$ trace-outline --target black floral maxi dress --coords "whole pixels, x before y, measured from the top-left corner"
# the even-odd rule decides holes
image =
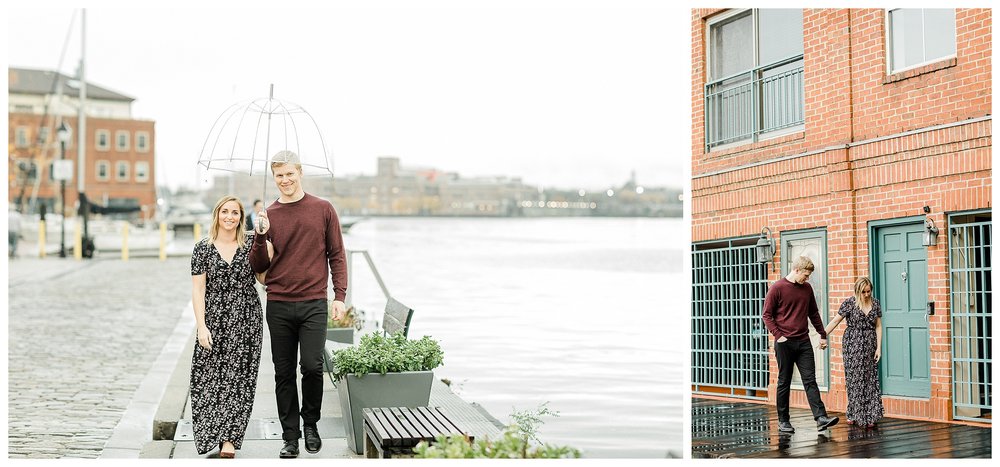
[[[884,413],[878,371],[878,364],[874,359],[876,347],[876,321],[881,315],[881,309],[878,300],[874,298],[870,312],[866,315],[857,303],[854,296],[843,302],[838,312],[846,321],[847,327],[843,337],[843,355],[848,399],[847,418],[860,426],[874,424],[882,418]]]
[[[197,243],[193,251],[191,263],[192,275],[206,274],[205,322],[212,335],[212,351],[204,350],[196,339],[193,356],[190,389],[195,445],[199,454],[204,454],[216,448],[224,441],[231,441],[237,449],[241,448],[254,400],[262,343],[262,308],[255,285],[255,276],[250,268],[248,255],[255,235],[248,231],[245,243],[235,254],[231,264],[226,262],[208,238]]]

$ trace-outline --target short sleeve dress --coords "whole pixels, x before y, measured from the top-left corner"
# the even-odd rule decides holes
[[[192,253],[191,266],[192,275],[206,274],[205,321],[213,339],[211,352],[202,348],[196,340],[193,354],[190,387],[195,446],[199,454],[204,454],[216,448],[224,441],[230,441],[240,450],[253,405],[262,347],[262,307],[255,285],[255,277],[249,265],[249,251],[255,235],[248,231],[246,241],[236,252],[231,263],[227,263],[208,238],[197,243]]]
[[[884,411],[882,402],[878,372],[878,363],[873,359],[876,348],[876,323],[881,314],[880,302],[874,298],[871,310],[867,314],[862,311],[854,296],[843,302],[838,312],[846,321],[847,327],[843,337],[843,359],[848,397],[847,418],[860,426],[873,425],[883,417]]]

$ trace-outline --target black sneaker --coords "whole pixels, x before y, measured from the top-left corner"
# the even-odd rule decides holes
[[[298,440],[285,440],[283,448],[279,452],[279,458],[297,458],[299,454]]]
[[[322,446],[322,441],[315,426],[304,426],[303,432],[304,430],[305,447],[306,451],[312,454],[315,454],[319,452]]]
[[[794,433],[795,431],[794,427],[790,424],[790,422],[785,421],[781,421],[778,428],[779,432],[790,433]]]
[[[822,431],[827,429],[835,425],[839,422],[839,417],[831,417],[822,416],[816,419],[817,423],[817,430]]]

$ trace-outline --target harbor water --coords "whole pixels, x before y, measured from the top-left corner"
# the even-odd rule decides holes
[[[451,379],[453,390],[468,401],[477,402],[506,424],[512,411],[531,410],[544,403],[560,416],[546,418],[538,434],[543,442],[576,447],[587,457],[628,457],[661,458],[681,452],[683,384],[681,365],[687,342],[682,260],[681,219],[613,218],[372,218],[355,225],[344,238],[350,250],[368,250],[392,295],[415,310],[409,337],[431,336],[439,340],[445,353],[444,366],[434,371],[437,378]],[[361,258],[356,256],[352,278],[354,303],[371,317],[380,317],[385,299]]]

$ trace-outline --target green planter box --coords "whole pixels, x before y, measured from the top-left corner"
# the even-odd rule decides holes
[[[433,377],[433,371],[421,371],[419,372],[405,372],[381,374],[369,374],[359,378],[352,374],[348,375],[338,383],[338,393],[342,411],[348,446],[357,454],[362,454],[364,441],[362,409],[380,407],[419,407],[428,405]]]
[[[327,328],[327,340],[348,344],[354,344],[354,327],[350,327],[346,328]]]

